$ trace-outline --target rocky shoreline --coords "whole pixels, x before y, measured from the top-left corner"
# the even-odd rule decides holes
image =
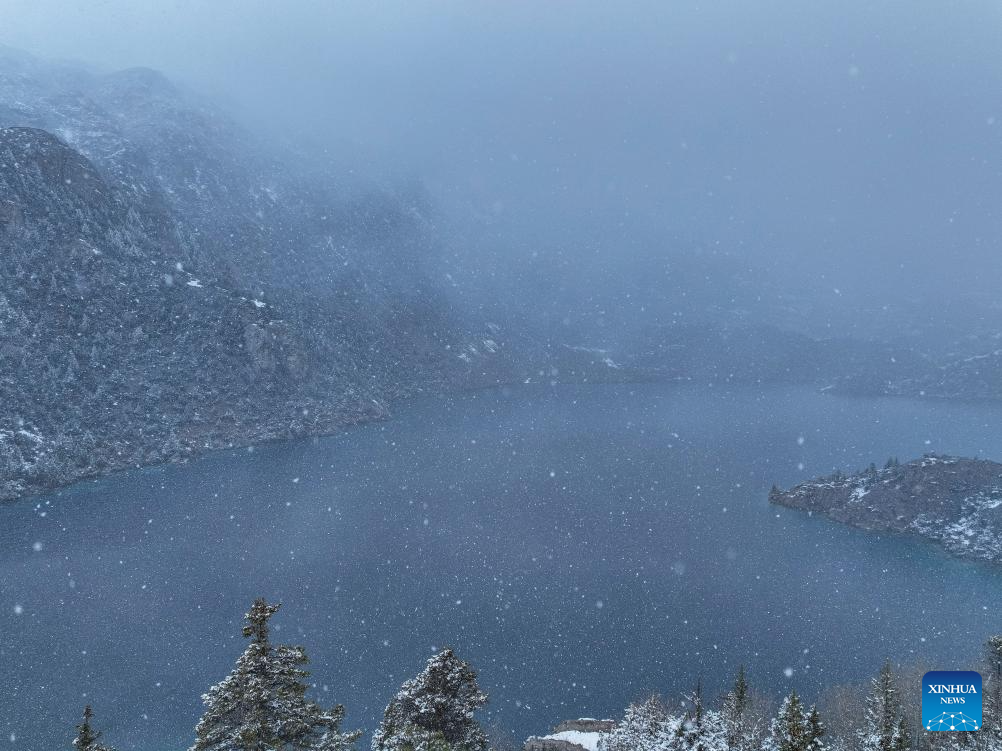
[[[1002,561],[1002,464],[987,460],[928,454],[905,464],[890,459],[881,470],[874,465],[850,476],[839,473],[798,484],[787,491],[774,487],[768,496],[771,503],[812,513],[819,513],[840,522],[866,530],[885,531],[915,535],[937,543],[955,556],[968,559],[996,562]]]

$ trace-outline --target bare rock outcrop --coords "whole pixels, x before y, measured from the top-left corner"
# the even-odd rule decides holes
[[[545,736],[532,736],[526,740],[523,751],[596,751],[600,738],[614,728],[616,723],[612,720],[600,720],[589,718],[582,718],[574,720],[566,720],[558,724],[551,733]]]

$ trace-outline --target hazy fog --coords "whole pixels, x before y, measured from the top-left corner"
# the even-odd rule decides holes
[[[444,243],[457,268],[494,294],[531,290],[529,305],[635,305],[638,315],[654,305],[665,259],[670,253],[724,253],[724,265],[780,289],[804,288],[820,310],[807,324],[859,333],[887,332],[924,309],[930,324],[948,316],[973,325],[992,310],[999,271],[1002,108],[1002,10],[995,3],[597,2],[254,2],[1,0],[0,42],[46,57],[78,59],[102,68],[151,66],[220,101],[255,129],[327,151],[379,179],[399,177],[423,181],[449,222]],[[724,308],[730,288],[720,285]]]
[[[309,644],[326,700],[346,702],[349,728],[375,729],[390,693],[438,644],[451,643],[482,672],[492,715],[520,740],[566,717],[614,717],[653,687],[674,698],[700,685],[713,700],[744,663],[758,692],[815,697],[821,688],[870,680],[883,660],[961,669],[998,629],[997,610],[966,605],[1002,598],[997,572],[946,555],[1002,561],[996,464],[918,456],[929,452],[998,460],[1002,453],[1002,2],[902,0],[645,0],[601,3],[564,0],[0,0],[0,613],[0,742],[22,751],[60,748],[86,696],[121,749],[174,749],[196,723],[200,692],[224,675],[240,642],[237,616],[257,592],[284,603],[285,636]],[[163,71],[182,93],[142,70],[107,78],[28,61],[5,47],[105,73],[138,66]],[[864,716],[838,688],[832,729]],[[256,137],[187,105],[194,100],[229,113]],[[228,447],[200,464],[187,458]]]

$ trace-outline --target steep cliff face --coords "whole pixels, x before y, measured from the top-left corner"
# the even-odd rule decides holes
[[[841,522],[866,529],[916,534],[938,543],[957,556],[1002,562],[1002,464],[985,460],[929,455],[904,464],[890,462],[882,470],[874,467],[854,475],[836,475],[802,483],[784,491],[774,487],[769,500],[776,504],[823,514]]]
[[[0,501],[114,469],[166,460],[209,448],[245,444],[265,439],[328,432],[350,422],[383,416],[391,399],[420,391],[461,386],[489,371],[491,352],[481,348],[473,360],[457,356],[482,341],[458,324],[422,269],[422,257],[435,241],[406,198],[372,191],[347,194],[325,170],[288,169],[223,117],[181,93],[158,74],[145,70],[100,76],[0,51],[0,403]]]

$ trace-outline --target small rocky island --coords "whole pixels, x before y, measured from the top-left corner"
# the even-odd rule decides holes
[[[893,458],[880,470],[874,465],[854,475],[835,474],[799,484],[787,490],[774,487],[769,496],[770,503],[822,514],[841,522],[869,530],[916,534],[936,542],[958,557],[991,561],[1002,561],[1002,464],[986,460],[928,454],[903,465]]]

